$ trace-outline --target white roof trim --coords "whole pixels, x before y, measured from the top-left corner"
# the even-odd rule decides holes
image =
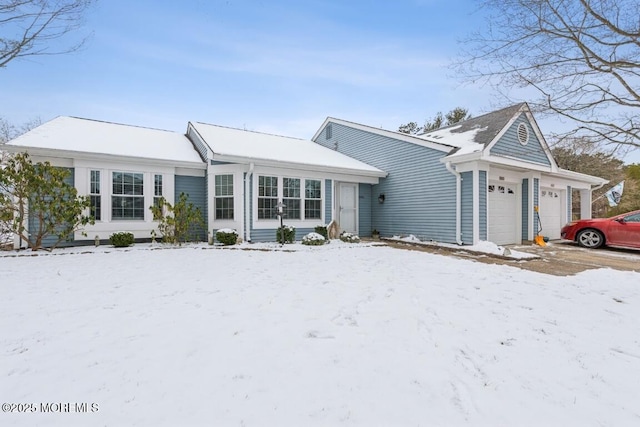
[[[253,163],[258,166],[264,166],[300,170],[308,170],[320,172],[331,173],[363,177],[369,177],[382,178],[388,175],[386,172],[379,170],[369,170],[346,168],[327,166],[312,164],[293,162],[288,162],[244,156],[238,156],[219,154],[214,154],[211,160],[223,162],[242,164],[248,164]]]
[[[169,160],[134,156],[136,157],[108,154],[84,152],[47,148],[18,146],[6,144],[2,148],[8,152],[19,153],[25,152],[31,155],[43,157],[90,160],[98,160],[132,164],[153,165],[188,168],[195,169],[206,169],[208,165],[204,162],[194,162],[174,160]]]

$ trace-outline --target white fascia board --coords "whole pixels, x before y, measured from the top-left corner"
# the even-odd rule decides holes
[[[538,139],[543,148],[548,159],[552,166],[552,171],[555,172],[559,169],[557,164],[545,139],[531,111],[527,108],[524,112]]]
[[[449,156],[445,156],[440,159],[440,163],[446,163],[450,162],[455,165],[466,162],[473,161],[483,160],[482,155],[484,154],[480,151],[476,151],[478,152],[474,152],[466,154],[456,155],[455,153]]]
[[[604,185],[610,181],[602,178],[581,173],[571,171],[563,169],[558,169],[556,173],[558,176],[580,182],[587,183],[593,185]]]
[[[553,172],[550,166],[527,162],[520,159],[503,156],[496,156],[486,155],[481,159],[494,165],[499,165],[512,167],[522,169],[539,171],[540,172]]]
[[[262,159],[246,157],[224,155],[220,154],[215,154],[212,160],[231,163],[248,164],[253,163],[257,166],[262,166],[286,169],[303,170],[322,172],[330,174],[339,174],[365,178],[376,178],[376,183],[378,182],[377,178],[382,178],[388,175],[386,172],[379,170],[372,171],[344,168],[298,163],[283,162],[266,159]]]
[[[366,132],[399,140],[424,147],[447,153],[454,149],[455,147],[444,144],[433,142],[406,134],[372,127],[344,120],[328,117],[320,128],[313,137],[311,141],[315,141],[327,124],[334,123],[360,130]]]
[[[90,153],[67,150],[50,149],[19,146],[11,146],[7,145],[2,147],[7,151],[16,153],[21,152],[25,152],[31,155],[42,157],[78,159],[91,161],[92,160],[132,164],[149,165],[156,165],[172,167],[180,167],[200,169],[206,169],[208,165],[204,162],[192,162],[149,158],[121,156],[109,154],[95,153]]]
[[[315,141],[319,136],[328,123],[332,120],[330,117],[327,117],[324,121],[323,123],[316,132],[311,139],[311,140],[315,142]]]

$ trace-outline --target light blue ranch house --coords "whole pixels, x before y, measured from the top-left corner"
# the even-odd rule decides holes
[[[87,238],[77,232],[71,245],[107,239],[115,231],[131,231],[138,240],[148,239],[157,226],[148,208],[161,196],[173,204],[182,192],[204,213],[207,227],[199,236],[203,240],[220,228],[234,228],[246,242],[275,241],[279,220],[276,216],[277,203],[285,204],[285,224],[296,226],[298,240],[317,226],[337,222],[339,229],[368,237],[375,228],[384,236],[412,234],[423,240],[471,245],[487,239],[501,245],[532,241],[537,232],[552,239],[560,238],[560,228],[571,219],[572,194],[580,192],[582,218],[590,217],[592,190],[607,183],[604,179],[559,169],[527,105],[522,103],[421,135],[410,135],[328,117],[310,141],[190,121],[183,133],[71,117],[58,117],[7,143],[5,149],[12,152],[28,152],[35,161],[47,161],[71,171],[69,182],[90,199],[97,223],[86,227]],[[36,226],[31,219],[25,219],[28,227]]]

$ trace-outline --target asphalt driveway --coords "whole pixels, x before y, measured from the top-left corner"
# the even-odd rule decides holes
[[[522,268],[560,276],[574,274],[588,269],[603,268],[640,272],[640,250],[612,248],[589,249],[583,248],[572,242],[566,241],[552,241],[545,247],[540,247],[536,245],[520,246],[514,246],[514,249],[539,255],[540,259],[530,261],[519,266]]]
[[[589,269],[608,268],[619,270],[640,272],[640,250],[630,250],[613,248],[591,249],[585,249],[572,242],[564,241],[557,241],[549,242],[544,248],[536,245],[512,245],[508,247],[514,250],[536,254],[540,258],[527,260],[517,260],[465,251],[463,246],[454,249],[445,247],[408,244],[404,242],[395,242],[386,240],[385,243],[390,246],[403,249],[422,251],[475,260],[483,263],[509,265],[523,269],[548,274],[560,276],[572,275]]]

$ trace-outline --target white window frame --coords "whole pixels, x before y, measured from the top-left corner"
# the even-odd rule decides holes
[[[236,212],[235,205],[235,187],[234,183],[235,179],[235,175],[232,173],[220,173],[214,175],[214,199],[213,203],[214,215],[214,221],[234,221]],[[218,218],[218,210],[217,201],[226,199],[231,201],[231,208],[220,208],[223,210],[231,210],[231,218]],[[218,194],[218,177],[223,178],[221,177],[226,177],[227,180],[231,180],[220,185],[220,186],[224,185],[227,188],[230,182],[231,192],[226,194]]]
[[[153,188],[153,206],[159,206],[160,200],[164,195],[164,179],[163,174],[153,173],[153,183],[152,181]],[[158,186],[158,177],[159,179],[159,189]]]
[[[90,212],[93,214],[97,213],[100,218],[94,218],[96,222],[102,222],[103,220],[102,209],[103,205],[102,188],[102,181],[103,183],[102,175],[102,171],[98,169],[89,169],[89,177],[88,181],[89,185],[89,198],[91,203]],[[94,192],[94,182],[93,178],[95,172],[98,178],[97,183],[97,190],[98,191]],[[99,201],[98,205],[98,209],[94,209],[93,199],[97,197]]]
[[[144,222],[146,218],[146,208],[145,181],[145,172],[137,172],[117,170],[111,170],[110,173],[111,178],[110,205],[110,210],[111,212],[110,219],[115,222],[122,221],[127,221]],[[124,194],[114,193],[113,189],[114,177],[116,173],[135,175],[140,175],[142,178],[142,194],[134,194],[130,195]],[[113,202],[115,197],[119,198],[142,199],[143,203],[142,214],[142,218],[131,217],[119,218],[114,218],[113,212],[114,204]]]
[[[312,220],[320,221],[323,217],[323,180],[321,179],[305,178],[304,183],[304,193],[302,210],[303,212],[303,219],[309,221],[314,221]],[[319,210],[320,216],[319,218],[308,218],[307,215],[307,206],[306,208],[307,201],[320,202],[320,206]],[[307,197],[307,182],[314,181],[319,182],[320,198],[313,198]]]
[[[264,197],[259,195],[259,183],[260,177],[273,177],[277,178],[277,202],[281,202],[286,205],[286,198],[283,197],[284,193],[284,178],[300,179],[300,219],[295,219],[284,217],[283,221],[287,225],[291,225],[297,228],[314,228],[315,226],[324,224],[325,216],[325,177],[315,176],[303,176],[295,174],[284,174],[269,170],[265,171],[256,172],[254,176],[253,193],[253,228],[258,229],[266,229],[277,228],[279,225],[279,218],[274,215],[273,218],[258,218],[258,199]],[[305,200],[320,200],[320,218],[305,218]],[[306,184],[307,180],[320,182],[320,199],[306,199]],[[276,197],[266,197],[275,199]]]

